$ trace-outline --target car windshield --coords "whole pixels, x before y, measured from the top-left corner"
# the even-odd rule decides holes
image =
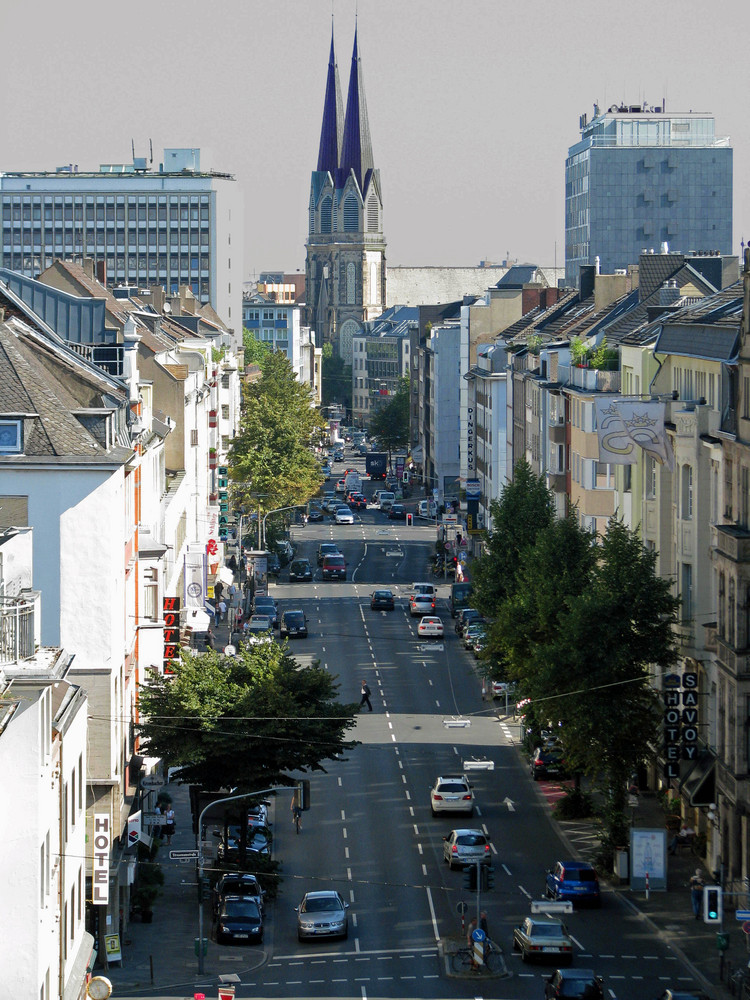
[[[304,912],[320,912],[337,911],[341,910],[341,905],[336,897],[313,897],[306,900],[304,904]]]
[[[589,978],[566,978],[560,982],[559,986],[558,995],[564,997],[578,998],[583,996],[586,988],[590,986],[595,992],[591,995],[598,996],[599,992],[595,982]]]
[[[257,905],[251,901],[245,900],[229,900],[224,904],[223,911],[223,915],[237,919],[241,919],[250,923],[260,923],[260,915]]]

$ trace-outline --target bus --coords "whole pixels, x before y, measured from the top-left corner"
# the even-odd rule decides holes
[[[468,582],[460,582],[451,584],[451,589],[449,603],[451,617],[455,618],[460,610],[470,606],[470,602],[472,593],[472,585]]]

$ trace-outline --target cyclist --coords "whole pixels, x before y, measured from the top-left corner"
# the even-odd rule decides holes
[[[302,810],[296,795],[292,799],[291,807],[293,823],[297,826],[297,830],[301,829],[301,818]]]

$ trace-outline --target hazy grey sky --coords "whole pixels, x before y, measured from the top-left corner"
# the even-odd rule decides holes
[[[469,264],[511,256],[545,265],[563,264],[564,161],[568,146],[577,140],[579,115],[613,103],[667,102],[667,111],[713,111],[719,135],[730,135],[734,149],[734,244],[750,239],[750,205],[748,201],[750,10],[747,0],[630,0],[626,3],[590,0],[532,4],[516,0],[358,0],[359,36],[375,162],[381,172],[389,264]],[[117,5],[87,0],[21,2],[5,0],[0,20],[4,42],[0,73],[0,169],[46,169],[71,162],[89,170],[104,162],[129,162],[133,137],[137,155],[146,155],[151,138],[156,162],[165,146],[198,146],[212,153],[202,164],[234,173],[245,194],[245,277],[262,269],[303,269],[310,173],[316,163],[331,29],[331,0],[128,0]],[[334,0],[337,57],[344,96],[348,85],[356,0]]]

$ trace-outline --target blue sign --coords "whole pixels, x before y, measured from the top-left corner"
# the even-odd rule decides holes
[[[737,910],[735,914],[737,920],[741,921],[745,921],[750,920],[750,910],[744,909],[746,910]]]
[[[481,495],[481,487],[480,480],[476,479],[466,479],[466,495],[467,499],[479,499]]]

